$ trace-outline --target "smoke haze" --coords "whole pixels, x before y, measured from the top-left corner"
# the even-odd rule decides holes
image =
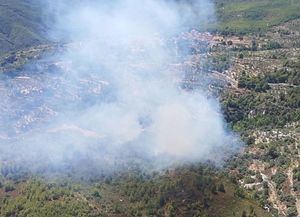
[[[10,137],[2,143],[1,159],[23,162],[23,165],[58,166],[84,164],[88,167],[92,166],[102,170],[127,165],[134,159],[140,162],[151,162],[158,169],[176,163],[211,161],[219,163],[239,147],[238,137],[228,131],[222,117],[217,99],[209,97],[206,89],[188,90],[180,86],[180,82],[185,76],[186,72],[175,67],[186,61],[184,55],[180,55],[175,39],[183,32],[195,27],[201,29],[207,20],[213,18],[214,11],[212,2],[205,0],[200,1],[144,0],[115,0],[111,1],[50,1],[46,6],[55,16],[55,24],[49,34],[52,40],[67,42],[62,52],[39,62],[36,66],[26,69],[23,73],[42,87],[38,94],[29,93],[27,98],[8,97],[7,104],[21,111],[27,110],[26,117],[30,117],[30,109],[38,104],[41,111],[39,120],[25,129],[20,130],[12,135],[3,129],[3,137]],[[16,128],[19,119],[7,118],[7,124]],[[34,70],[44,72],[36,76],[25,72]],[[45,62],[52,62],[53,69],[44,68]],[[17,85],[7,78],[12,88]],[[47,109],[47,116],[42,114]]]

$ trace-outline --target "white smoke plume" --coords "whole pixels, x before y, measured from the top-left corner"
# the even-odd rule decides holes
[[[213,4],[208,0],[183,1],[167,0],[128,0],[98,1],[50,1],[48,6],[55,16],[55,25],[51,32],[51,39],[65,42],[65,50],[51,59],[56,67],[53,71],[53,76],[59,73],[59,79],[53,81],[47,76],[39,82],[58,84],[53,93],[47,93],[47,88],[43,87],[42,102],[52,109],[53,115],[44,122],[38,124],[29,131],[11,140],[9,154],[4,144],[1,158],[18,160],[43,165],[62,166],[66,164],[85,164],[89,160],[93,166],[103,170],[107,168],[128,165],[135,159],[154,164],[158,169],[175,163],[210,161],[219,162],[230,155],[239,145],[238,138],[228,131],[221,114],[217,100],[207,95],[207,91],[199,89],[191,91],[181,87],[180,82],[184,77],[186,72],[178,69],[177,65],[185,61],[178,54],[175,39],[181,32],[196,28],[202,28],[207,20],[212,18],[214,13]],[[68,100],[63,98],[68,95]]]

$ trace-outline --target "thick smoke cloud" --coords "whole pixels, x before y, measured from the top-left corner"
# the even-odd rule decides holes
[[[10,152],[4,151],[5,157],[40,165],[62,166],[66,164],[81,164],[88,161],[95,167],[102,169],[127,165],[132,161],[150,162],[158,168],[167,166],[174,163],[209,161],[220,162],[238,148],[238,139],[226,129],[217,100],[208,96],[205,90],[187,90],[181,87],[179,82],[185,76],[185,72],[179,70],[175,67],[185,60],[178,54],[174,38],[193,27],[200,28],[205,21],[213,17],[213,4],[207,0],[198,1],[146,0],[117,0],[113,1],[50,1],[46,7],[55,15],[55,24],[49,34],[52,40],[67,42],[63,52],[52,58],[56,67],[51,73],[59,76],[60,83],[52,94],[43,91],[43,103],[54,109],[52,117],[41,123],[11,141],[12,147]],[[63,96],[69,96],[67,101]]]

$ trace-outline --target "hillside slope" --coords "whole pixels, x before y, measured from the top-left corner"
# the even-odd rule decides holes
[[[255,216],[270,216],[263,208],[270,210],[273,215],[296,217],[300,209],[300,169],[299,165],[300,117],[299,81],[300,61],[300,20],[295,18],[300,17],[300,0],[216,0],[219,23],[215,37],[217,42],[212,46],[207,66],[212,71],[232,83],[221,95],[221,101],[226,119],[243,137],[247,145],[245,152],[232,159],[226,166],[228,173],[225,177],[222,171],[215,171],[199,166],[178,169],[161,174],[144,174],[138,173],[103,177],[102,179],[79,183],[69,182],[50,182],[25,176],[12,166],[6,169],[0,161],[0,216],[42,216],[218,216]],[[51,48],[36,45],[47,42],[45,35],[47,27],[42,21],[41,5],[33,0],[0,0],[0,71],[6,72],[19,67],[28,60]],[[6,52],[16,52],[8,57],[1,59]],[[22,49],[35,46],[31,51]]]
[[[87,182],[82,182],[66,181],[68,178],[63,181],[56,181],[52,182],[34,178],[24,181],[18,179],[18,177],[7,179],[15,176],[14,172],[0,176],[1,183],[0,188],[0,216],[10,217],[13,216],[50,216],[105,216],[109,217],[142,216],[204,216],[208,217],[249,216],[269,217],[270,214],[263,210],[255,200],[251,199],[247,193],[225,177],[220,175],[209,169],[200,165],[191,167],[185,167],[167,171],[163,176],[156,173],[143,173],[131,171],[126,171],[126,173],[106,177],[97,181]]]
[[[274,25],[278,25],[283,23],[300,17],[300,1],[294,0],[287,1],[287,0],[231,0],[214,0],[216,4],[216,8],[218,20],[217,29],[224,32],[231,33],[235,32],[236,33],[244,34],[253,32],[258,31],[263,32]]]
[[[32,0],[0,0],[0,56],[5,53],[22,49],[27,47],[32,46],[46,42],[45,34],[47,27],[42,23],[43,17],[41,10],[41,5],[38,1]]]

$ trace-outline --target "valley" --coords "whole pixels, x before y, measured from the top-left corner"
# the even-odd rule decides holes
[[[167,66],[173,73],[184,70],[184,79],[175,82],[183,89],[190,91],[204,88],[209,96],[216,97],[220,102],[223,115],[229,128],[239,135],[243,141],[242,148],[220,166],[207,162],[189,163],[157,171],[142,167],[144,162],[134,156],[128,166],[125,159],[129,155],[118,156],[117,164],[121,166],[123,172],[106,168],[99,170],[95,164],[84,156],[74,164],[65,164],[63,176],[55,167],[46,172],[38,167],[31,171],[15,163],[19,160],[10,158],[19,147],[13,146],[15,140],[26,138],[31,133],[38,133],[59,142],[63,141],[65,135],[72,137],[74,145],[81,138],[86,138],[91,144],[103,136],[79,123],[61,123],[46,125],[60,116],[68,116],[67,107],[61,107],[62,104],[78,108],[79,112],[103,100],[108,100],[103,93],[111,85],[97,73],[89,73],[88,76],[76,77],[75,81],[68,76],[70,63],[58,57],[73,44],[50,43],[34,34],[29,36],[29,46],[13,46],[1,43],[2,51],[0,61],[0,92],[2,99],[0,105],[0,139],[2,152],[8,152],[7,158],[1,159],[0,192],[0,216],[176,216],[235,216],[250,217],[279,216],[298,217],[300,212],[300,88],[300,23],[298,11],[299,7],[298,1],[266,1],[216,0],[219,26],[209,24],[206,31],[192,30],[179,36],[176,40],[171,42],[174,47],[174,56],[180,55],[180,44],[188,45],[188,53],[184,53],[184,60]],[[99,156],[101,165],[110,165],[112,156]],[[39,162],[44,161],[42,153],[37,153]],[[134,65],[133,68],[148,67],[144,65]],[[281,11],[276,18],[273,11]],[[13,120],[14,125],[6,124]]]

